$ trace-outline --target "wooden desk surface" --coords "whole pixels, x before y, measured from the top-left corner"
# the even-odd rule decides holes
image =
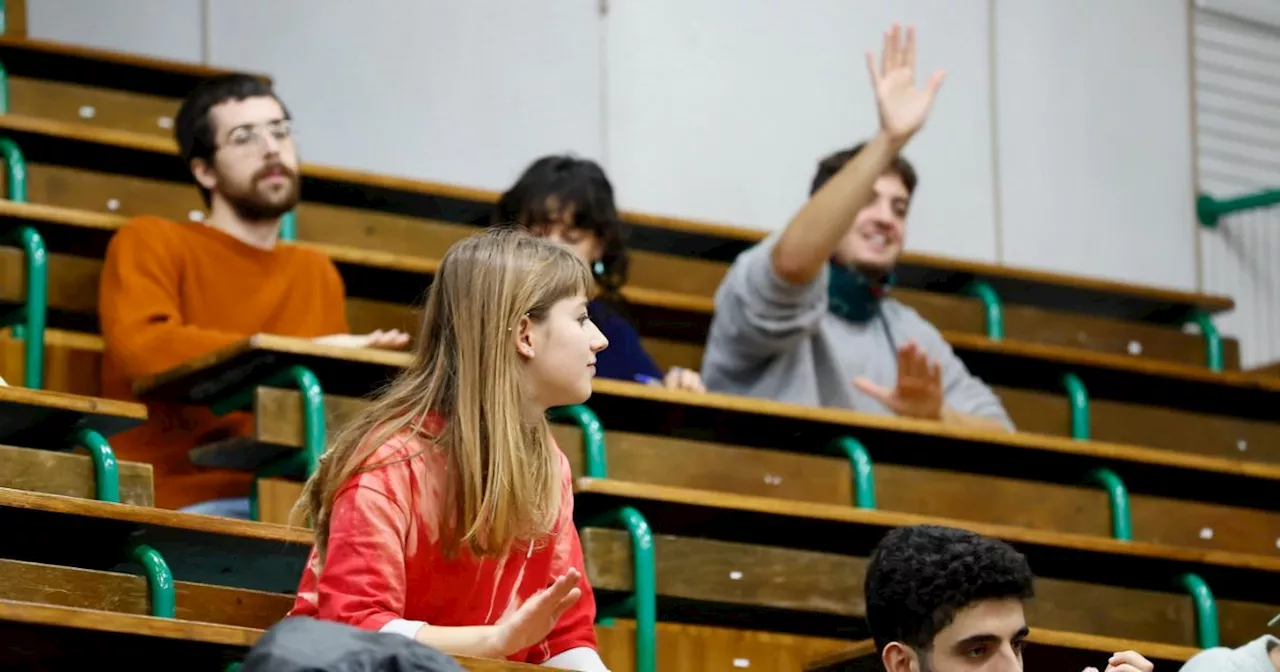
[[[904,277],[918,280],[907,283],[914,287],[961,285],[971,277],[984,277],[1000,285],[1000,291],[1028,303],[1056,306],[1066,301],[1084,307],[1106,301],[1116,304],[1103,314],[1124,315],[1134,320],[1160,312],[1181,315],[1194,306],[1214,313],[1230,309],[1234,304],[1230,298],[1128,283],[913,253],[905,255],[901,264]],[[764,237],[765,232],[740,227],[629,212],[622,215],[637,231],[637,250],[655,246],[644,242],[652,238],[657,248],[666,248],[683,239],[695,246],[719,248],[724,262]],[[323,165],[303,164],[303,179],[341,185],[353,185],[422,197],[442,198],[470,205],[472,210],[483,211],[498,198],[496,192],[453,185],[421,181]],[[6,114],[0,121],[0,129],[44,135],[157,154],[174,154],[176,147],[170,139],[76,124]],[[1054,298],[1047,303],[1036,298],[1047,293]],[[682,249],[656,250],[679,255]],[[692,248],[685,254],[698,254]]]
[[[126,658],[146,662],[148,669],[214,670],[221,672],[227,663],[242,660],[264,631],[256,629],[31,603],[0,600],[0,664],[5,670],[63,669],[91,669],[101,666],[102,661],[117,659],[122,666]],[[550,668],[457,656],[459,665],[470,672],[500,672],[524,670],[546,670]]]
[[[146,408],[142,404],[11,386],[0,386],[0,441],[14,446],[58,449],[67,447],[67,439],[79,429],[91,429],[108,437],[141,424],[146,418]]]
[[[4,529],[40,531],[13,539],[6,547],[5,558],[90,569],[112,570],[126,562],[125,548],[131,542],[146,543],[163,554],[176,580],[280,593],[294,592],[314,538],[312,531],[306,529],[60,496],[0,488],[0,524]]]
[[[584,525],[605,511],[633,504],[647,517],[655,533],[723,540],[851,555],[866,556],[886,531],[900,526],[934,524],[965,529],[1007,541],[1026,554],[1036,575],[1159,590],[1176,590],[1176,577],[1185,571],[1197,572],[1210,584],[1218,598],[1238,598],[1280,605],[1280,558],[1239,553],[1187,548],[1137,541],[1128,542],[1094,536],[947,519],[921,515],[628,482],[605,479],[578,478],[575,484],[575,518]]]
[[[203,357],[192,360],[169,371],[137,382],[133,388],[140,398],[206,405],[244,388],[256,385],[275,373],[294,365],[306,366],[316,374],[326,392],[356,396],[364,395],[381,385],[413,360],[410,353],[371,349],[356,349],[321,345],[305,339],[259,334]]]

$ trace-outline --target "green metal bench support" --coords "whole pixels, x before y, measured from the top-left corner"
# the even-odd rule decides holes
[[[1107,468],[1096,468],[1088,474],[1089,482],[1099,485],[1108,492],[1110,503],[1113,538],[1119,540],[1132,541],[1132,522],[1128,491],[1127,487],[1117,473]]]
[[[129,548],[130,558],[144,567],[147,579],[151,616],[166,618],[176,618],[176,594],[173,576],[166,562],[158,551],[144,544],[131,544]]]
[[[850,460],[853,478],[855,506],[859,508],[870,509],[876,508],[876,502],[874,482],[874,467],[868,451],[862,443],[849,436],[843,436],[836,439],[833,443],[833,449],[841,452]]]
[[[121,503],[118,462],[108,441],[98,432],[90,429],[80,429],[73,436],[73,444],[87,450],[94,467],[96,500],[117,503]]]
[[[1187,322],[1193,322],[1198,326],[1205,343],[1206,355],[1205,365],[1212,371],[1220,372],[1224,370],[1224,356],[1221,336],[1212,318],[1206,311],[1195,309],[1188,314]]]
[[[586,476],[592,478],[607,478],[607,460],[605,434],[603,426],[596,414],[585,405],[578,404],[567,406],[557,407],[550,410],[550,419],[566,422],[576,425],[582,432]]]
[[[252,518],[258,520],[258,479],[276,475],[295,474],[310,476],[315,470],[324,451],[327,437],[323,389],[317,376],[307,367],[294,365],[261,382],[240,390],[211,405],[211,409],[215,414],[222,415],[232,411],[250,408],[257,387],[272,387],[292,383],[302,393],[304,438],[303,449],[296,454],[260,468],[256,474],[255,482],[250,494],[250,506]]]
[[[988,281],[981,279],[974,279],[965,286],[964,292],[979,299],[983,304],[985,315],[986,330],[988,338],[994,341],[1001,341],[1004,336],[1004,325],[1002,301],[996,291]]]
[[[1070,415],[1071,437],[1077,440],[1089,440],[1091,432],[1091,426],[1089,396],[1086,388],[1081,379],[1075,373],[1065,373],[1062,380],[1065,388],[1070,406]]]
[[[7,69],[1,61],[0,64],[0,114],[9,114],[9,83]],[[2,2],[0,4],[0,34],[3,34],[3,17],[4,11]]]
[[[48,281],[47,252],[43,239],[35,229],[29,226],[24,226],[11,231],[10,236],[24,251],[25,299],[22,306],[5,318],[5,323],[12,326],[13,337],[24,342],[24,386],[33,389],[42,389],[44,368],[44,345],[47,314],[47,285]],[[6,140],[0,138],[0,145]]]
[[[601,515],[586,525],[600,527],[620,524],[626,529],[630,537],[633,563],[633,593],[620,603],[598,611],[597,622],[632,613],[636,622],[635,647],[636,655],[635,672],[656,672],[656,626],[657,616],[656,593],[656,566],[653,535],[645,517],[634,507],[626,506]]]
[[[1199,576],[1193,573],[1187,573],[1179,576],[1179,583],[1192,597],[1195,609],[1197,625],[1198,646],[1203,649],[1218,647],[1220,642],[1219,618],[1216,600],[1207,583]]]

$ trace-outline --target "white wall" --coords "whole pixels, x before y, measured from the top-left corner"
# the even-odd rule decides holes
[[[873,133],[876,119],[862,53],[879,47],[880,31],[896,18],[918,25],[922,69],[945,67],[950,72],[930,122],[906,151],[922,175],[907,242],[912,249],[1185,288],[1195,286],[1187,4],[1181,0],[749,0],[607,0],[608,14],[599,15],[600,0],[378,0],[360,9],[346,0],[207,0],[208,22],[192,36],[204,3],[194,0],[29,0],[32,35],[189,59],[206,35],[212,63],[270,72],[297,117],[307,160],[495,189],[503,188],[537,154],[568,150],[605,160],[624,208],[771,229],[782,226],[803,200],[817,159]]]
[[[997,107],[1002,228],[1005,263],[1195,290],[1196,274],[1188,6],[1172,0],[1087,0],[1055,1],[996,0]]]

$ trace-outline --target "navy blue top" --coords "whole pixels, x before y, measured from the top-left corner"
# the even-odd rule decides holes
[[[659,379],[663,378],[663,373],[641,344],[640,337],[634,326],[614,308],[604,301],[598,299],[591,301],[588,305],[589,316],[609,341],[608,347],[597,355],[596,370],[597,377],[637,382],[637,376],[648,376]]]

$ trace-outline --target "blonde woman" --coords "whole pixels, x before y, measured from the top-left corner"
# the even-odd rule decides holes
[[[609,343],[587,315],[588,293],[595,282],[587,266],[565,247],[510,229],[494,229],[456,243],[446,254],[426,299],[414,362],[376,398],[372,406],[336,437],[304,491],[297,515],[314,523],[317,538],[291,614],[341,622],[369,630],[399,633],[450,654],[496,658],[585,671],[605,670],[595,649],[593,594],[583,573],[582,551],[574,525],[570,467],[550,435],[545,415],[548,408],[584,402],[590,395],[596,357]]]

